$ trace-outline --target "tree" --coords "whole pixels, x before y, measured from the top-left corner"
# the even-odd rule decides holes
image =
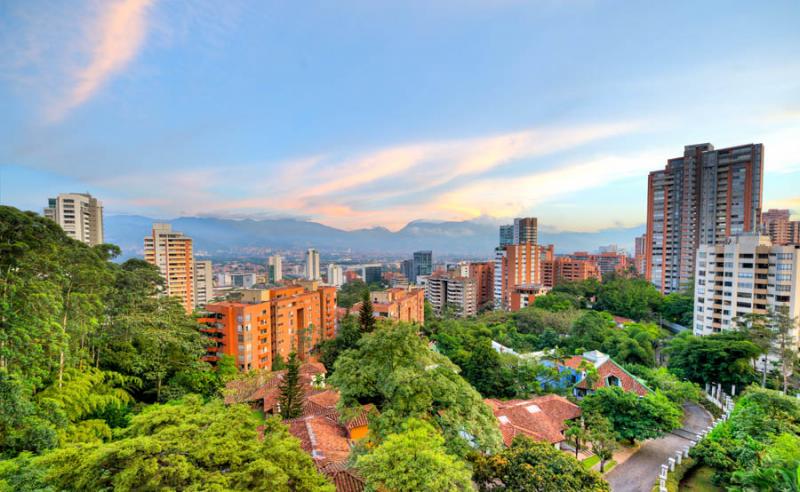
[[[576,320],[570,329],[568,343],[569,347],[574,350],[582,349],[587,351],[598,350],[602,347],[604,341],[611,335],[615,325],[613,319],[608,313],[595,311],[586,311]]]
[[[356,348],[358,341],[361,337],[360,325],[355,316],[349,314],[340,321],[336,336],[332,339],[324,340],[318,347],[319,359],[327,369],[329,376],[334,369],[336,360],[344,351]]]
[[[629,278],[617,275],[610,275],[601,283],[597,296],[596,309],[606,310],[617,315],[627,317],[637,321],[642,320],[655,319],[657,313],[661,311],[662,296],[652,283],[644,279],[638,278]]]
[[[293,351],[289,356],[287,363],[287,369],[283,380],[279,386],[280,392],[279,400],[280,414],[285,419],[291,419],[301,416],[303,412],[304,392],[299,377],[300,362]]]
[[[690,287],[686,290],[671,293],[665,296],[663,300],[661,312],[667,320],[681,325],[687,327],[691,327],[693,323],[694,305],[694,280],[689,283]]]
[[[775,350],[780,361],[780,372],[782,376],[782,390],[785,395],[788,389],[788,381],[791,374],[794,363],[797,359],[797,354],[794,341],[794,333],[796,332],[798,325],[797,319],[790,316],[788,306],[781,306],[779,309],[769,314],[770,324],[775,335]]]
[[[609,486],[598,473],[585,469],[582,464],[570,455],[556,449],[548,443],[534,441],[524,436],[516,436],[512,442],[511,446],[493,455],[475,455],[473,467],[473,480],[482,492],[563,492],[610,491]]]
[[[370,333],[374,331],[376,326],[376,322],[374,317],[372,304],[369,293],[368,291],[363,294],[361,306],[359,312],[359,321],[362,333]]]
[[[763,361],[762,372],[762,387],[766,387],[766,381],[768,370],[768,356],[772,347],[773,334],[769,324],[769,320],[766,315],[754,313],[748,313],[734,318],[734,328],[741,332],[746,339],[750,341],[760,349],[760,355]],[[753,368],[756,369],[756,358],[753,358]]]
[[[578,459],[580,450],[582,449],[585,442],[589,439],[590,435],[589,430],[586,426],[584,418],[583,417],[577,420],[572,420],[567,423],[567,427],[563,434],[574,444],[576,460]]]
[[[370,422],[370,439],[377,443],[390,434],[400,432],[404,421],[412,417],[429,420],[443,432],[448,449],[451,453],[463,456],[475,448],[485,451],[497,451],[502,441],[492,410],[483,402],[481,395],[458,374],[458,368],[445,356],[430,350],[427,340],[417,334],[417,327],[407,323],[384,323],[376,331],[362,336],[357,349],[344,352],[336,361],[334,375],[327,381],[340,390],[340,405],[346,408],[367,404],[374,404],[381,414]]]
[[[369,293],[369,287],[361,280],[356,280],[345,283],[342,287],[337,290],[337,305],[348,309],[362,299],[365,292]]]
[[[600,388],[592,394],[585,397],[581,402],[581,407],[585,413],[600,415],[608,419],[618,440],[625,440],[634,441],[660,437],[665,433],[681,426],[682,411],[658,391],[642,397],[633,392],[627,392],[618,386]]]
[[[0,479],[10,483],[27,482],[32,489],[76,491],[81,490],[236,490],[334,492],[334,486],[318,473],[311,457],[301,449],[299,443],[276,417],[268,419],[259,430],[260,419],[245,405],[224,406],[219,400],[206,404],[197,395],[165,405],[152,405],[131,419],[130,426],[121,431],[117,439],[106,443],[96,442],[70,445],[33,459],[23,457],[0,471]]]
[[[457,458],[447,453],[442,436],[428,423],[422,420],[411,418],[404,423],[401,432],[389,435],[381,444],[367,454],[357,457],[356,466],[364,479],[368,491],[414,492],[419,491],[443,492],[472,490],[470,472],[466,464]]]
[[[617,440],[610,423],[607,419],[597,415],[593,415],[588,419],[590,427],[588,435],[588,439],[592,446],[592,451],[600,460],[600,473],[604,473],[605,464],[613,458],[613,453],[618,447]]]
[[[653,368],[635,364],[626,364],[625,369],[632,374],[646,381],[648,387],[660,390],[670,401],[681,404],[688,402],[700,402],[703,397],[701,388],[695,383],[680,380],[665,367]]]
[[[533,307],[555,312],[571,310],[579,307],[578,299],[574,296],[563,292],[551,292],[546,295],[536,297],[533,304]]]
[[[669,369],[680,378],[702,384],[711,383],[720,383],[727,387],[734,384],[740,388],[745,386],[754,380],[754,373],[750,361],[761,353],[761,349],[750,341],[741,332],[727,332],[700,337],[694,336],[687,331],[672,338],[667,346],[666,351],[669,356],[668,365]]]

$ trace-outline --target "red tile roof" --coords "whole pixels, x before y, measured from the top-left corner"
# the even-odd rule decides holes
[[[488,399],[484,401],[492,408],[499,422],[500,429],[506,445],[510,445],[514,437],[519,434],[525,435],[536,440],[557,443],[565,439],[563,432],[566,427],[565,421],[579,416],[581,411],[579,407],[563,397],[556,395],[547,395],[528,400],[517,400],[503,401]]]

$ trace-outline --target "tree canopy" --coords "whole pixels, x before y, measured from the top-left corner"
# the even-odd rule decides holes
[[[682,411],[663,394],[657,391],[640,398],[636,393],[628,392],[617,386],[600,388],[583,399],[580,404],[585,413],[600,415],[608,419],[618,440],[636,441],[660,437],[667,432],[680,427],[682,423]]]

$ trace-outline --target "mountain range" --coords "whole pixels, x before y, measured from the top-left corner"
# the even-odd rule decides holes
[[[193,238],[196,252],[213,256],[238,254],[258,248],[269,248],[279,250],[298,250],[313,247],[324,253],[350,250],[355,253],[383,255],[407,255],[415,250],[429,249],[438,255],[451,255],[468,257],[489,258],[498,242],[498,225],[484,220],[440,222],[419,220],[411,222],[398,231],[391,231],[383,227],[377,227],[347,231],[311,221],[295,219],[237,219],[198,217],[186,217],[164,220],[134,215],[112,215],[105,218],[105,241],[121,246],[124,257],[142,256],[143,238],[150,233],[153,222],[171,223],[174,230],[182,232]],[[539,239],[540,244],[554,244],[557,253],[569,253],[575,251],[595,251],[600,245],[615,244],[632,251],[635,237],[644,233],[644,224],[636,227],[603,229],[595,232],[552,232],[540,230]]]

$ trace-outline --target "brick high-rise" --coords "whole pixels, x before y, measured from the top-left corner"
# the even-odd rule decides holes
[[[762,214],[761,223],[762,232],[770,237],[772,244],[777,245],[800,244],[800,221],[790,221],[790,210],[786,209],[770,209]]]
[[[490,261],[484,262],[470,262],[468,268],[469,272],[468,276],[476,281],[476,302],[479,309],[494,302],[494,263]]]
[[[729,236],[757,230],[761,217],[763,162],[763,144],[750,144],[716,150],[710,143],[686,146],[682,157],[669,159],[665,169],[651,172],[648,179],[648,195],[645,276],[665,294],[687,288],[694,273],[695,254],[699,245],[719,245]]]

